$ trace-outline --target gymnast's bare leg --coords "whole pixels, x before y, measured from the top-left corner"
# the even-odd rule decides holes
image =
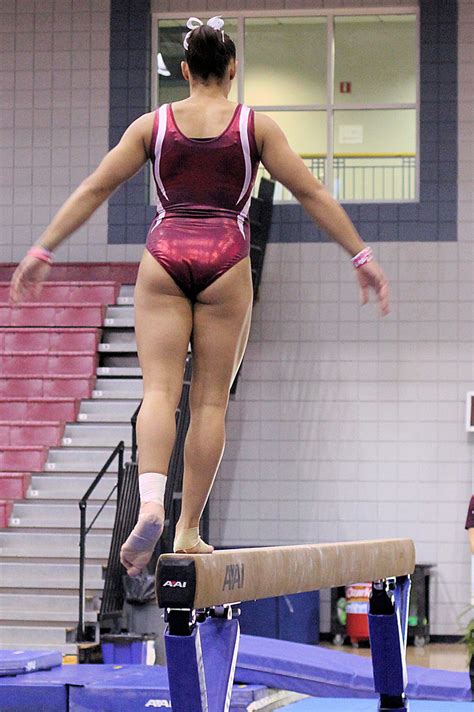
[[[199,538],[199,523],[223,455],[225,443],[225,418],[230,389],[243,357],[248,339],[251,317],[253,294],[249,256],[247,256],[199,294],[194,306],[192,351],[193,355],[193,370],[190,391],[190,424],[185,443],[182,509],[176,529],[174,550],[192,553],[210,553],[214,549]]]
[[[192,329],[192,304],[183,294],[171,277],[146,249],[140,264],[134,295],[135,329],[139,360],[143,376],[143,400],[137,421],[137,437],[139,456],[139,480],[141,503],[138,523],[121,549],[121,561],[130,576],[135,576],[146,566],[162,533],[164,519],[163,488],[176,435],[175,413],[181,396],[184,365]],[[143,480],[149,480],[145,488]]]

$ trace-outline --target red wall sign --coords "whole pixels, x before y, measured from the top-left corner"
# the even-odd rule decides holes
[[[340,82],[340,93],[351,93],[351,82]]]

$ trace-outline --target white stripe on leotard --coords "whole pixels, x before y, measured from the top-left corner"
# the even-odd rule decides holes
[[[159,108],[159,119],[157,135],[155,145],[155,152],[154,173],[157,184],[163,195],[168,201],[168,197],[162,182],[160,172],[160,163],[162,147],[167,127],[167,105],[165,104]],[[163,211],[163,207],[158,197],[157,206],[159,211]]]
[[[160,224],[166,213],[158,197],[157,198],[157,214],[152,223],[149,229],[152,230]]]
[[[244,239],[246,239],[244,227],[246,217],[247,218],[251,202],[251,194],[247,201],[242,210],[237,217],[237,221],[239,229]]]
[[[248,106],[243,105],[241,109],[239,124],[239,131],[241,144],[245,163],[245,174],[244,181],[241,193],[236,203],[237,205],[245,195],[250,185],[252,174],[250,149],[248,133],[248,129],[250,110]]]

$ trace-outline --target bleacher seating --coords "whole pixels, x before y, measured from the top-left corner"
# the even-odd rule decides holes
[[[76,421],[81,399],[90,397],[95,384],[100,334],[108,304],[114,304],[120,291],[120,283],[111,281],[97,282],[45,282],[39,299],[14,305],[8,302],[10,283],[0,281],[0,527],[7,526],[13,500],[25,498],[31,473],[43,471],[48,454],[48,448],[60,446],[66,423]]]

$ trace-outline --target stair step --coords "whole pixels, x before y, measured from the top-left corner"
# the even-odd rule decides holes
[[[77,564],[49,563],[25,563],[0,562],[0,579],[4,588],[23,589],[50,589],[54,590],[69,589],[78,590],[79,570]],[[86,589],[99,591],[103,588],[102,567],[97,564],[86,564],[85,569]]]
[[[16,644],[13,642],[8,646],[4,646],[6,647],[18,649],[18,648],[32,650],[39,650],[43,651],[48,650],[61,653],[63,656],[72,655],[77,655],[77,645],[72,643],[60,644],[37,644],[31,643],[27,640]],[[2,627],[0,627],[0,636],[2,633]],[[13,634],[14,638],[18,634]]]
[[[104,344],[113,344],[117,343],[136,344],[135,333],[134,328],[125,328],[123,329],[103,329],[101,343]]]
[[[37,609],[43,612],[57,613],[68,618],[78,612],[78,598],[77,591],[66,594],[43,593],[34,591],[35,593],[16,592],[14,593],[0,593],[0,615],[5,616],[5,612],[12,610],[23,610],[25,611]],[[95,614],[101,602],[98,597],[87,596],[85,604],[86,611],[90,613]]]
[[[79,617],[78,610],[73,611],[69,614],[65,614],[53,611],[43,611],[37,608],[32,610],[26,609],[18,610],[12,609],[6,610],[0,608],[0,621],[12,622],[17,621],[21,622],[26,621],[34,623],[46,622],[59,623],[63,623],[65,628],[76,627]],[[98,616],[98,612],[86,612],[84,618],[86,623],[93,623],[97,622]],[[4,627],[0,625],[0,637],[3,638],[2,634]],[[78,609],[78,603],[75,607]]]
[[[101,343],[98,350],[102,353],[137,353],[137,347],[136,342],[124,342]]]
[[[73,653],[77,653],[76,644],[66,643],[66,631],[65,627],[53,626],[44,627],[40,626],[12,626],[6,625],[0,627],[0,632],[3,648],[26,649],[48,649],[48,646],[63,653],[68,652]]]
[[[124,297],[133,297],[135,288],[135,285],[131,284],[122,284],[120,288],[119,294],[119,298]]]
[[[138,377],[142,377],[142,372],[140,367],[129,366],[117,367],[109,366],[104,367],[98,367],[96,370],[97,376],[111,376]]]
[[[58,449],[54,448],[50,449],[48,459],[43,469],[50,473],[55,471],[74,472],[93,472],[98,473],[110,456],[111,452],[110,448],[66,448]],[[130,459],[130,450],[126,448],[124,454],[125,460]],[[110,472],[117,472],[117,463],[114,462],[111,466]]]
[[[134,319],[130,317],[110,317],[104,319],[104,326],[110,328],[125,328],[134,326]]]
[[[139,378],[98,378],[96,382],[95,388],[92,393],[93,400],[114,399],[126,400],[137,399],[143,398],[143,382],[141,377]]]
[[[121,318],[125,317],[133,319],[134,315],[134,310],[132,306],[126,305],[109,305],[106,310],[106,318]]]
[[[78,447],[82,446],[91,447],[115,447],[120,440],[124,441],[126,446],[131,447],[131,428],[130,423],[123,423],[87,424],[84,423],[72,424],[67,424],[65,428],[63,437],[61,442],[63,446],[72,447]]]
[[[80,522],[80,512],[77,504],[66,503],[45,505],[41,500],[37,501],[28,500],[14,503],[9,522],[10,527],[34,527],[54,529],[55,528],[79,530]],[[116,506],[112,505],[106,505],[94,525],[95,530],[109,530],[113,528]],[[87,508],[87,525],[91,522],[101,505],[97,504],[90,504]]]
[[[43,558],[47,557],[56,558],[77,559],[79,555],[79,532],[71,533],[47,533],[35,530],[28,532],[7,529],[0,532],[0,557],[13,559],[18,557],[33,558]],[[102,559],[107,560],[110,548],[111,534],[95,534],[91,532],[86,537],[86,554],[89,559]]]
[[[57,473],[53,476],[41,473],[32,476],[30,485],[27,490],[27,499],[52,500],[58,499],[63,500],[72,500],[76,503],[82,498],[95,477],[96,472],[86,477],[71,476],[71,473]],[[117,482],[117,474],[104,475],[91,495],[89,502],[98,501],[103,501],[108,495]],[[110,499],[115,500],[117,496],[116,491]]]
[[[128,422],[130,425],[130,420],[132,416],[139,404],[141,399],[138,398],[134,400],[126,399],[86,400],[82,402],[77,420],[81,422]]]
[[[134,327],[134,307],[130,304],[119,304],[121,305],[108,306],[106,312],[104,322],[104,327],[121,328],[129,328]]]

